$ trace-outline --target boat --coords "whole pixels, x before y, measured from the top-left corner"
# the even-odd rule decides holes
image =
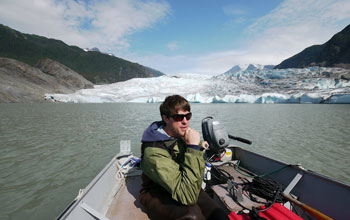
[[[244,217],[249,216],[252,211],[268,219],[334,219],[341,220],[349,219],[350,213],[350,186],[334,179],[306,169],[299,164],[288,164],[250,151],[242,147],[230,144],[228,140],[233,139],[249,144],[249,140],[229,135],[219,122],[208,116],[202,122],[202,131],[204,139],[210,144],[206,158],[207,163],[202,188],[210,194],[219,205],[225,209],[230,219],[249,219]],[[141,186],[141,170],[137,165],[140,159],[131,152],[130,141],[120,141],[120,151],[85,188],[80,190],[77,196],[62,212],[56,220],[89,220],[142,219],[149,219],[138,200],[138,196]],[[271,184],[278,188],[273,190],[272,198],[267,198],[255,191],[249,192],[253,183]],[[288,213],[283,217],[273,217],[273,212]],[[266,217],[271,209],[270,217]],[[269,188],[265,185],[261,189]]]

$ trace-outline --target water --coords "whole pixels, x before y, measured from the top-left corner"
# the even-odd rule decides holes
[[[119,140],[131,140],[134,154],[140,155],[140,141],[143,130],[153,121],[159,120],[159,104],[49,104],[0,104],[0,219],[55,219],[68,203],[73,200],[80,188],[84,188],[92,179],[112,158],[119,150]],[[305,167],[349,184],[350,180],[349,158],[350,154],[350,105],[292,105],[288,104],[280,105],[228,104],[192,104],[193,117],[191,121],[193,128],[200,130],[202,117],[211,116],[223,123],[230,134],[251,140],[253,144],[249,146],[244,144],[239,145],[253,151],[289,163],[300,163]]]

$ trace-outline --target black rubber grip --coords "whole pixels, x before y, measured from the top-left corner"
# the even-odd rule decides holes
[[[253,143],[251,141],[243,138],[237,137],[230,135],[228,135],[229,138],[235,140],[245,143],[250,145]]]

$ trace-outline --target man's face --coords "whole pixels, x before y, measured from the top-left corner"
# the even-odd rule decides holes
[[[164,129],[171,137],[179,138],[184,137],[185,133],[189,126],[190,122],[190,120],[187,120],[185,116],[182,121],[175,121],[174,118],[170,117],[163,116],[163,120],[165,121],[166,125]],[[189,113],[189,111],[178,110],[177,114],[182,114],[184,115]]]

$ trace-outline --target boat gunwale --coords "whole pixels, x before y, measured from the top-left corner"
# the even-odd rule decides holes
[[[81,189],[76,197],[73,200],[56,219],[57,220],[65,219],[65,218],[69,216],[69,215],[82,201],[87,195],[90,191],[97,183],[109,169],[114,164],[122,158],[120,157],[126,157],[132,155],[129,153],[127,154],[119,152],[114,156],[111,160],[89,183],[85,188]],[[82,190],[82,194],[81,191],[81,190]]]
[[[253,152],[238,146],[234,146],[232,145],[228,147],[235,150],[232,152],[236,152],[236,148],[237,149],[240,151],[247,152],[256,156],[264,158],[264,159],[272,161],[277,163],[283,167],[283,166],[287,166],[290,165],[287,168],[299,170],[299,171],[304,172],[312,176],[318,177],[336,184],[342,187],[349,188],[350,190],[350,185],[346,183],[331,177],[324,175],[312,170],[306,168],[301,166],[300,164],[289,164],[279,160],[269,157],[263,155],[258,153]]]
[[[350,211],[346,205],[349,201],[350,195],[350,186],[345,183],[339,181],[328,177],[313,171],[311,171],[299,166],[293,166],[275,159],[235,146],[231,146],[233,153],[232,160],[241,160],[242,167],[252,172],[260,175],[273,170],[278,170],[284,166],[288,166],[280,172],[272,173],[264,177],[270,178],[278,182],[285,187],[287,187],[295,176],[300,172],[303,176],[290,192],[292,195],[297,196],[298,200],[314,208],[335,219],[347,219],[343,216],[350,216]]]

